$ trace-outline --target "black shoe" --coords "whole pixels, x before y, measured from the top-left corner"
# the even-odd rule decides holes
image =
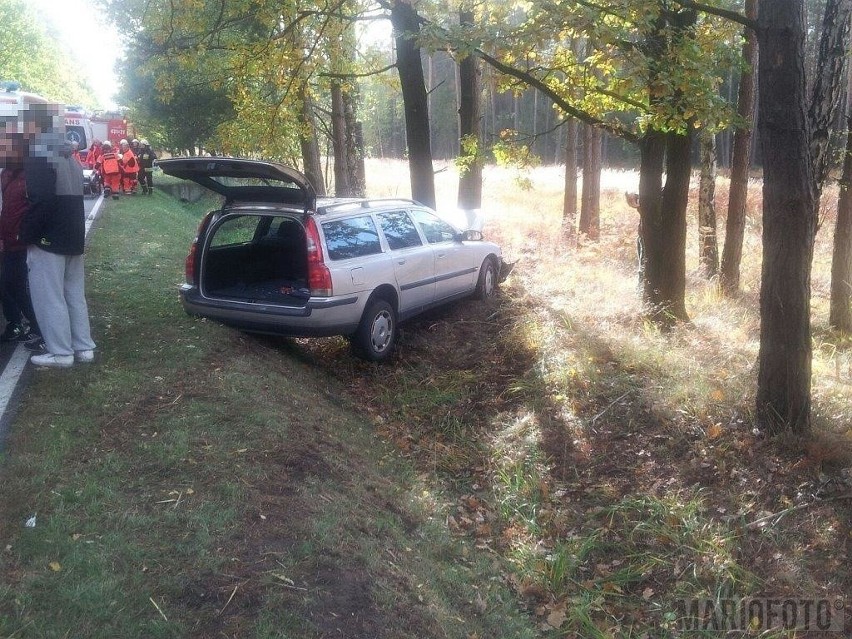
[[[25,349],[32,352],[37,353],[46,353],[47,351],[45,344],[42,338],[39,336],[25,343],[24,344]]]
[[[40,334],[34,331],[28,329],[24,334],[20,335],[17,339],[18,342],[22,342],[24,343],[28,342],[42,339]]]
[[[6,327],[2,334],[0,334],[0,342],[5,342],[18,341],[21,336],[25,335],[25,331],[22,325],[19,324],[9,323]]]

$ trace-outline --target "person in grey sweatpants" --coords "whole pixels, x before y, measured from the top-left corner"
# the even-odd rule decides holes
[[[91,336],[90,323],[84,289],[84,264],[83,255],[61,255],[44,250],[35,245],[29,245],[27,256],[32,304],[41,329],[41,334],[47,353],[33,356],[30,361],[38,365],[59,367],[70,366],[74,361],[93,362],[95,344]]]
[[[39,366],[56,367],[69,367],[75,362],[91,362],[94,358],[95,343],[92,339],[84,286],[84,265],[85,219],[82,168],[71,155],[71,146],[65,143],[54,112],[38,111],[24,114],[25,131],[30,147],[25,169],[30,209],[22,221],[19,238],[27,244],[28,279],[33,306],[41,332],[46,352],[32,357],[31,362]]]

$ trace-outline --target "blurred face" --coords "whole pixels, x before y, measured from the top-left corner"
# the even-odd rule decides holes
[[[10,133],[5,126],[0,135],[0,168],[16,168],[22,166],[25,155],[25,148],[24,137],[16,131]]]

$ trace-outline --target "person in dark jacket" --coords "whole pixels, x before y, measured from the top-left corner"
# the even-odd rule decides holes
[[[75,362],[90,362],[94,360],[94,349],[84,288],[84,263],[85,219],[82,168],[71,156],[71,150],[64,139],[61,121],[61,113],[54,104],[50,110],[32,108],[45,105],[32,105],[23,114],[25,136],[29,145],[24,167],[30,208],[21,225],[20,240],[28,245],[27,254],[30,293],[46,351],[31,358],[33,364],[50,367],[69,367]]]
[[[138,168],[139,166],[138,177],[139,184],[142,186],[143,194],[153,195],[152,166],[157,157],[146,138],[140,141],[140,148],[137,154]]]
[[[15,134],[7,137],[8,145],[0,161],[0,185],[2,192],[0,199],[0,261],[2,265],[0,272],[0,297],[4,316],[8,322],[0,338],[0,342],[37,340],[40,335],[28,288],[28,278],[26,260],[28,247],[18,239],[20,225],[29,208],[24,171],[25,146],[23,136]],[[24,324],[24,317],[29,325],[28,330]]]

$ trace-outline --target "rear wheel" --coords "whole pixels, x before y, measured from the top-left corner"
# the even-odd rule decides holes
[[[497,280],[497,271],[494,259],[488,256],[481,266],[476,291],[476,295],[479,300],[488,300],[493,298],[496,294]]]
[[[377,362],[386,360],[392,355],[397,335],[397,322],[396,314],[392,306],[385,299],[378,299],[370,302],[365,310],[358,328],[352,339],[352,343],[355,354],[364,359]]]

